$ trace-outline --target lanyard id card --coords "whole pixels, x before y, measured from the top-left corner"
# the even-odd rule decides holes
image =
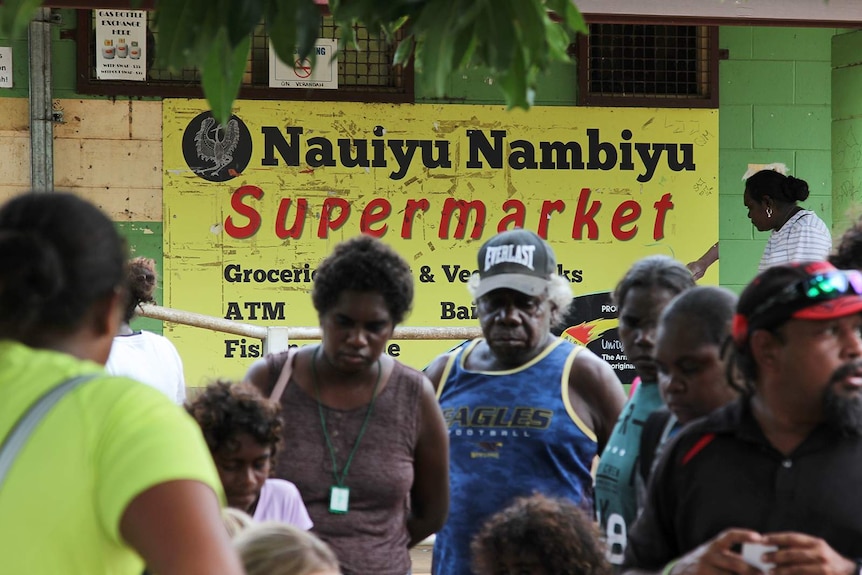
[[[348,487],[344,487],[333,485],[331,488],[330,495],[329,512],[335,514],[345,514],[348,512],[349,504],[349,498],[350,490]]]
[[[379,357],[377,361],[377,377],[368,408],[353,447],[340,473],[339,472],[335,452],[326,424],[325,414],[320,399],[320,393],[317,381],[316,359],[321,347],[317,347],[311,360],[312,373],[321,425],[324,437],[331,459],[333,476],[335,483],[330,489],[329,512],[333,514],[347,514],[349,506],[350,489],[343,485],[354,456],[364,435],[373,410],[381,378],[382,366]]]

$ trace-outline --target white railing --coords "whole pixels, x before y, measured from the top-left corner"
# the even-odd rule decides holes
[[[146,304],[141,306],[140,315],[150,318],[263,340],[264,353],[275,353],[287,349],[289,342],[295,340],[319,340],[321,336],[320,328],[316,326],[308,327],[285,326],[271,327],[259,326],[207,315],[154,305]],[[396,328],[392,339],[411,340],[444,340],[471,339],[481,336],[481,330],[478,326],[472,327],[442,327],[428,326],[414,327],[400,326]]]

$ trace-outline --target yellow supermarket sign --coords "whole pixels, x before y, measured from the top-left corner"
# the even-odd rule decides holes
[[[476,252],[483,241],[500,230],[524,226],[547,238],[556,251],[560,273],[570,280],[575,296],[606,294],[635,259],[659,252],[687,262],[698,258],[717,238],[717,110],[622,109],[541,107],[523,113],[494,106],[379,104],[239,101],[227,126],[216,124],[203,101],[165,100],[164,105],[164,205],[165,301],[167,306],[263,325],[315,326],[318,322],[309,295],[316,267],[337,242],[360,233],[373,235],[392,245],[412,264],[416,282],[416,300],[406,325],[425,326],[476,325],[475,312],[464,284],[475,268]],[[261,352],[259,342],[177,325],[166,332],[183,354],[191,386],[217,376],[240,377]],[[389,349],[404,362],[420,368],[455,341],[401,341]],[[584,322],[603,319],[602,334],[612,313],[585,311]],[[717,270],[711,269],[705,281],[716,283]]]

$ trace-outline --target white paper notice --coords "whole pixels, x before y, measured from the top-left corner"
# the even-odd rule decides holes
[[[96,38],[96,70],[98,79],[146,81],[146,42],[147,20],[146,11],[122,10],[95,10]]]
[[[318,89],[338,89],[337,40],[318,39],[315,45],[314,50],[316,57],[313,64],[310,58],[301,59],[296,51],[293,56],[292,62],[286,63],[281,61],[275,54],[274,49],[270,45],[270,70],[269,83],[270,87]]]
[[[0,47],[0,88],[13,88],[12,47]]]

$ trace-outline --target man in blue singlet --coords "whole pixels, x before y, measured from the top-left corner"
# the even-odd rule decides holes
[[[594,459],[605,444],[626,399],[623,388],[610,366],[590,351],[554,336],[549,328],[564,315],[572,299],[569,281],[558,274],[555,256],[549,245],[534,232],[520,229],[497,233],[482,246],[478,255],[479,271],[468,282],[484,336],[434,360],[425,371],[436,387],[450,434],[450,510],[448,519],[435,541],[432,571],[433,575],[470,575],[470,541],[486,519],[518,497],[538,492],[553,497],[567,497],[592,514],[593,502],[591,469]]]

